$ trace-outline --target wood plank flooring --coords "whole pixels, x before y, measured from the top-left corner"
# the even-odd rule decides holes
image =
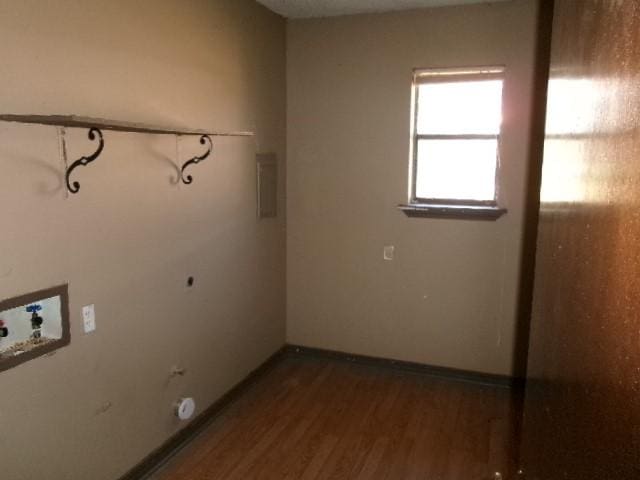
[[[326,359],[285,357],[187,446],[153,476],[153,480],[337,480],[341,479],[368,480],[478,480],[493,479],[495,472],[505,472],[509,467],[511,401],[509,389],[435,378],[417,374]]]

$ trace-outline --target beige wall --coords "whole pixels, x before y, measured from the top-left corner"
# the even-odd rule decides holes
[[[512,367],[525,184],[534,46],[536,3],[532,0],[518,0],[511,2],[384,14],[293,21],[288,24],[287,71],[288,130],[287,225],[287,338],[290,343],[499,374],[512,374]],[[395,207],[407,199],[411,72],[414,67],[439,67],[506,64],[505,98],[505,123],[503,128],[501,198],[509,213],[496,222],[408,218]],[[396,260],[383,261],[383,245],[395,245]]]
[[[282,163],[285,152],[285,21],[249,0],[163,0],[82,2],[77,0],[0,0],[0,112],[7,113],[74,114],[211,129],[256,130],[254,139],[214,138],[215,156],[192,168],[193,185],[175,185],[175,145],[173,137],[105,132],[105,153],[93,164],[73,173],[82,186],[79,194],[66,199],[55,128],[0,123],[0,299],[63,283],[69,282],[72,342],[63,350],[0,373],[0,478],[10,480],[115,480],[184,425],[172,417],[172,402],[182,395],[193,395],[202,411],[284,343],[284,187],[281,191],[279,219],[256,221],[254,153],[274,151]],[[77,157],[93,151],[85,130],[69,131],[69,155]],[[80,306],[92,303],[96,305],[97,331],[90,336],[82,333]],[[196,138],[183,138],[182,159],[203,151]],[[169,379],[169,371],[174,364],[188,369],[185,377]],[[196,278],[192,290],[185,287],[189,274]]]

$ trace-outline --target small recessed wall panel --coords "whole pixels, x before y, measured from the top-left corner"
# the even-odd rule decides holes
[[[275,154],[257,154],[257,179],[258,217],[261,218],[277,217],[277,162]]]
[[[0,371],[5,370],[68,344],[70,339],[69,324],[68,295],[68,286],[65,285],[43,290],[0,301]]]

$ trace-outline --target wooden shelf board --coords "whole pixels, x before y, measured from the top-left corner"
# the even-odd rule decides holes
[[[0,121],[30,124],[46,125],[63,127],[78,128],[97,128],[103,130],[109,130],[122,132],[156,134],[191,135],[226,136],[253,136],[254,132],[244,131],[217,132],[195,129],[181,129],[174,127],[163,126],[106,119],[87,117],[72,115],[30,115],[8,114],[0,114]]]

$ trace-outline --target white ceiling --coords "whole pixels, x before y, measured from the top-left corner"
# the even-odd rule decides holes
[[[303,18],[332,16],[408,9],[478,3],[491,3],[491,1],[507,1],[505,0],[256,0],[280,15],[289,18]]]

